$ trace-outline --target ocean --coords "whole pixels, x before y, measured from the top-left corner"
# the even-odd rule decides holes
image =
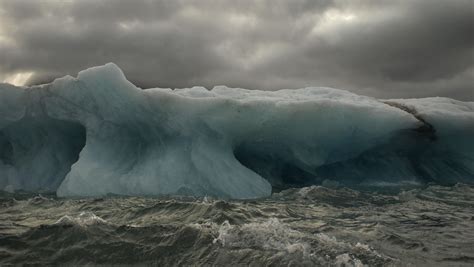
[[[167,266],[183,265],[252,266],[474,266],[474,185],[457,184],[449,187],[434,185],[419,187],[352,188],[315,186],[289,189],[273,193],[270,197],[251,200],[223,200],[206,197],[129,197],[113,195],[101,198],[59,198],[53,193],[36,194],[24,192],[9,193],[3,192],[0,197],[0,265],[144,265]]]

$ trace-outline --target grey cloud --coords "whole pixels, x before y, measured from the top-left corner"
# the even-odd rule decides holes
[[[474,101],[473,75],[474,63],[474,19],[473,2],[469,0],[437,1],[347,1],[342,0],[326,1],[283,0],[275,1],[154,1],[149,0],[53,1],[0,0],[0,78],[20,71],[32,71],[36,73],[29,83],[45,82],[66,74],[75,75],[79,70],[108,62],[115,62],[122,68],[129,79],[140,86],[183,87],[202,85],[209,87],[220,84],[237,87],[270,90],[311,86],[332,86],[381,98],[402,97],[445,96]]]

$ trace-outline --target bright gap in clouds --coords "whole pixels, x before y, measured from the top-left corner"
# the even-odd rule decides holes
[[[346,27],[352,24],[357,22],[358,18],[357,14],[345,11],[334,9],[329,9],[323,13],[319,21],[314,26],[311,32],[311,35],[316,36],[325,36],[331,38],[329,39],[334,39],[335,37],[334,33],[338,32],[340,28]]]
[[[333,10],[329,10],[324,13],[324,18],[327,20],[335,22],[349,22],[354,20],[358,17],[355,14],[331,9]]]
[[[30,78],[31,78],[34,73],[35,72],[18,72],[20,73],[13,74],[9,76],[7,76],[7,78],[3,80],[4,83],[8,83],[17,86],[21,86],[25,85]]]

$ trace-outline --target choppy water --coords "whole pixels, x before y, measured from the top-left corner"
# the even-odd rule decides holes
[[[178,198],[112,197],[96,199],[58,199],[53,196],[3,193],[0,198],[0,265],[13,264],[149,264],[172,265],[266,265],[383,266],[474,266],[474,186],[458,185],[453,187],[434,186],[390,192],[362,191],[343,188],[312,187],[285,190],[265,199],[246,201],[226,201],[203,198]]]

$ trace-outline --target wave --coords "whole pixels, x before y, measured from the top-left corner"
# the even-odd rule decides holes
[[[474,257],[471,238],[474,234],[472,210],[474,203],[474,186],[459,184],[449,187],[434,185],[423,188],[408,188],[394,192],[316,186],[284,190],[267,198],[256,200],[221,200],[210,197],[129,197],[117,196],[101,198],[59,198],[49,195],[28,197],[14,194],[0,195],[0,265],[102,265],[129,264],[174,266],[179,265],[225,265],[322,266],[404,266],[434,265],[439,266],[470,266]]]
[[[81,212],[79,215],[75,216],[64,215],[64,216],[60,218],[57,222],[53,223],[56,225],[69,226],[81,226],[100,225],[107,224],[107,221],[103,219],[91,212]]]

